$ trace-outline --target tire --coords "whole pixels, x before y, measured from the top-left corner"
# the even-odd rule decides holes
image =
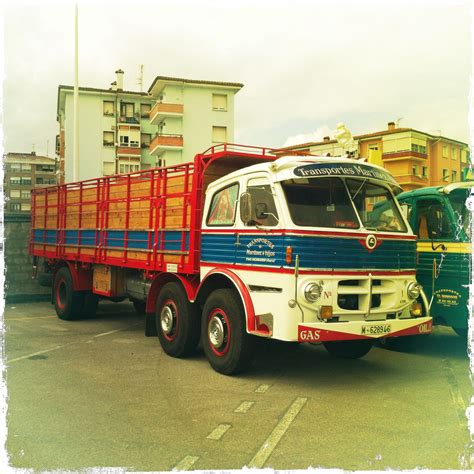
[[[98,304],[99,300],[99,296],[91,291],[84,291],[83,294],[84,301],[82,306],[81,315],[86,318],[95,318]]]
[[[143,315],[145,314],[146,306],[146,302],[144,301],[135,300],[131,300],[135,310],[138,315]]]
[[[211,293],[204,306],[201,325],[201,340],[205,354],[212,368],[218,372],[227,375],[237,374],[247,368],[252,358],[254,345],[254,338],[246,332],[244,309],[236,291],[229,289],[220,289]]]
[[[200,320],[197,306],[189,302],[186,293],[180,284],[171,282],[164,285],[158,296],[155,314],[155,321],[158,338],[165,353],[173,357],[180,358],[186,357],[196,352],[199,341],[199,332]]]
[[[369,352],[373,345],[373,341],[366,339],[356,339],[358,340],[338,341],[331,341],[323,343],[324,346],[329,353],[334,356],[340,358],[350,359],[354,359],[361,358]]]
[[[53,300],[56,312],[59,318],[68,321],[80,319],[83,307],[84,299],[84,292],[76,291],[73,290],[73,282],[71,274],[67,267],[62,267],[57,272],[54,279],[53,292]]]

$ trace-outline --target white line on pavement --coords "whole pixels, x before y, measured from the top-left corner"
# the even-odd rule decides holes
[[[28,354],[26,355],[11,359],[7,359],[7,364],[30,358],[35,356],[54,351],[72,345],[79,344],[85,341],[74,341],[47,349]],[[107,335],[121,331],[126,330],[132,327],[136,326],[141,323],[137,323],[132,325],[111,331],[93,336],[93,338],[101,337]]]
[[[252,406],[253,406],[255,402],[253,401],[244,401],[233,411],[236,413],[247,413]]]
[[[282,418],[250,462],[249,465],[250,468],[262,468],[279,442],[308,400],[307,398],[299,397],[293,403]]]
[[[270,385],[265,384],[261,384],[255,391],[257,393],[265,393],[270,387]]]
[[[195,456],[187,456],[181,460],[172,470],[173,471],[185,471],[190,469],[199,459],[199,457]]]
[[[228,431],[231,426],[230,424],[221,424],[213,430],[206,438],[212,440],[220,440],[224,434]]]

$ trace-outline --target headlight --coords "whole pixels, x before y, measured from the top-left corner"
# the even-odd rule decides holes
[[[409,298],[414,300],[418,298],[420,296],[421,290],[420,285],[416,282],[413,282],[413,281],[408,284],[407,289],[407,294]]]
[[[321,295],[322,294],[322,290],[323,288],[321,284],[315,283],[314,282],[306,285],[304,292],[305,297],[308,302],[312,303],[316,302]]]

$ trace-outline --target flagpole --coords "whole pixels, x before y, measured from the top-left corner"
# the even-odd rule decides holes
[[[79,116],[78,118],[79,106],[78,101],[79,97],[78,74],[78,7],[76,3],[75,8],[75,26],[74,49],[74,118],[73,141],[73,168],[72,179],[74,182],[79,180]]]

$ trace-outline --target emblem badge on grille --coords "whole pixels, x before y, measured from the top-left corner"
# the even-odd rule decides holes
[[[377,241],[376,237],[372,234],[371,234],[367,236],[365,242],[366,245],[369,250],[373,250],[377,245]]]

